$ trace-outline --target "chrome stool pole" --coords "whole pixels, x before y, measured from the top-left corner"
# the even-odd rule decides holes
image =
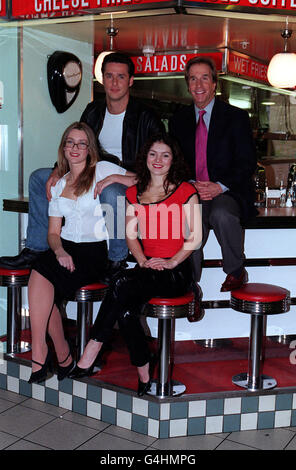
[[[22,306],[22,287],[27,286],[30,273],[30,269],[8,269],[0,268],[0,286],[7,287],[7,331],[6,354],[13,356],[13,355],[30,351],[31,345],[27,342],[21,342],[22,320],[21,314]]]
[[[168,396],[172,394],[171,385],[171,372],[172,350],[172,319],[159,319],[158,324],[158,343],[159,365],[158,377],[157,390],[157,396]]]
[[[90,334],[90,330],[92,325],[93,309],[93,302],[97,302],[102,300],[107,292],[108,286],[105,284],[98,282],[82,287],[76,291],[74,298],[70,299],[71,300],[77,302],[77,324],[76,347],[76,357],[78,361],[84,351],[86,345],[89,340]]]
[[[262,374],[263,358],[263,342],[266,336],[266,323],[267,315],[286,313],[290,308],[290,292],[283,288],[269,284],[249,283],[236,290],[231,292],[231,306],[234,310],[245,313],[251,314],[251,321],[248,358],[248,373],[241,373],[236,375],[232,378],[232,382],[236,385],[247,389],[252,392],[264,389],[274,388],[277,384],[276,380],[269,376]]]
[[[173,354],[173,344],[176,318],[183,318],[193,314],[194,310],[194,294],[191,292],[183,296],[171,299],[157,298],[151,299],[146,305],[144,312],[146,316],[158,319],[158,380],[152,380],[151,390],[147,394],[161,398],[180,395],[185,392],[186,386],[178,381],[172,380]]]

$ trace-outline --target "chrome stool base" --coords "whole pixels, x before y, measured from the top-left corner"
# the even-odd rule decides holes
[[[274,342],[277,343],[284,345],[289,345],[291,342],[296,340],[296,335],[280,335],[278,336],[271,336],[268,338],[269,340]]]
[[[173,380],[171,381],[169,395],[165,393],[158,392],[158,386],[159,384],[157,380],[152,380],[151,390],[146,393],[149,395],[154,396],[160,398],[167,398],[168,396],[173,397],[181,395],[186,391],[186,386],[180,382]]]
[[[254,388],[249,382],[249,377],[247,373],[242,373],[235,375],[232,379],[232,383],[240,387],[248,389],[250,391],[257,391],[263,389],[269,389],[273,388],[277,386],[277,381],[273,378],[269,376],[265,375],[261,375],[259,378],[259,383],[260,381],[259,388],[258,388],[257,384]]]
[[[31,344],[28,342],[22,341],[18,341],[20,342],[16,345],[15,346],[13,352],[6,352],[6,342],[5,345],[4,352],[6,356],[12,357],[13,358],[17,354],[27,353],[27,352],[31,351]]]
[[[229,346],[231,343],[231,341],[227,339],[204,339],[200,340],[194,340],[193,342],[198,345],[205,348],[209,349],[213,349],[215,348],[220,349],[224,347]]]

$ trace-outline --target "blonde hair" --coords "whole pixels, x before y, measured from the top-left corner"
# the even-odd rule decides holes
[[[70,132],[75,129],[81,131],[85,132],[88,142],[88,154],[85,167],[76,180],[73,185],[74,187],[74,195],[79,196],[86,192],[90,189],[94,179],[95,173],[96,164],[100,159],[98,154],[97,145],[96,139],[94,133],[90,127],[86,124],[82,122],[74,122],[65,130],[60,143],[58,150],[58,172],[60,177],[64,176],[69,170],[69,165],[64,153],[64,146]]]

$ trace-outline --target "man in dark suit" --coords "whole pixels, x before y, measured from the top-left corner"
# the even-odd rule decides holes
[[[169,124],[170,133],[177,139],[189,166],[202,206],[203,230],[203,240],[201,248],[193,254],[194,267],[196,280],[199,281],[201,275],[202,249],[206,242],[211,227],[221,247],[223,262],[223,269],[227,276],[221,288],[222,292],[234,290],[249,280],[244,265],[243,235],[242,222],[257,213],[254,207],[254,193],[252,176],[256,167],[256,157],[249,119],[247,112],[224,102],[215,97],[217,82],[217,74],[215,66],[210,58],[202,57],[195,57],[186,64],[185,77],[189,92],[194,100],[192,104],[183,108],[172,117]],[[203,138],[198,130],[199,125],[204,127]],[[203,151],[204,146],[204,168],[203,165]]]

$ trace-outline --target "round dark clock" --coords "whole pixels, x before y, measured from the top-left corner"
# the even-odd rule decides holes
[[[50,98],[58,113],[63,113],[71,106],[77,97],[79,92],[82,78],[82,65],[79,59],[72,53],[60,51],[56,51],[49,57],[47,65],[47,75]]]

